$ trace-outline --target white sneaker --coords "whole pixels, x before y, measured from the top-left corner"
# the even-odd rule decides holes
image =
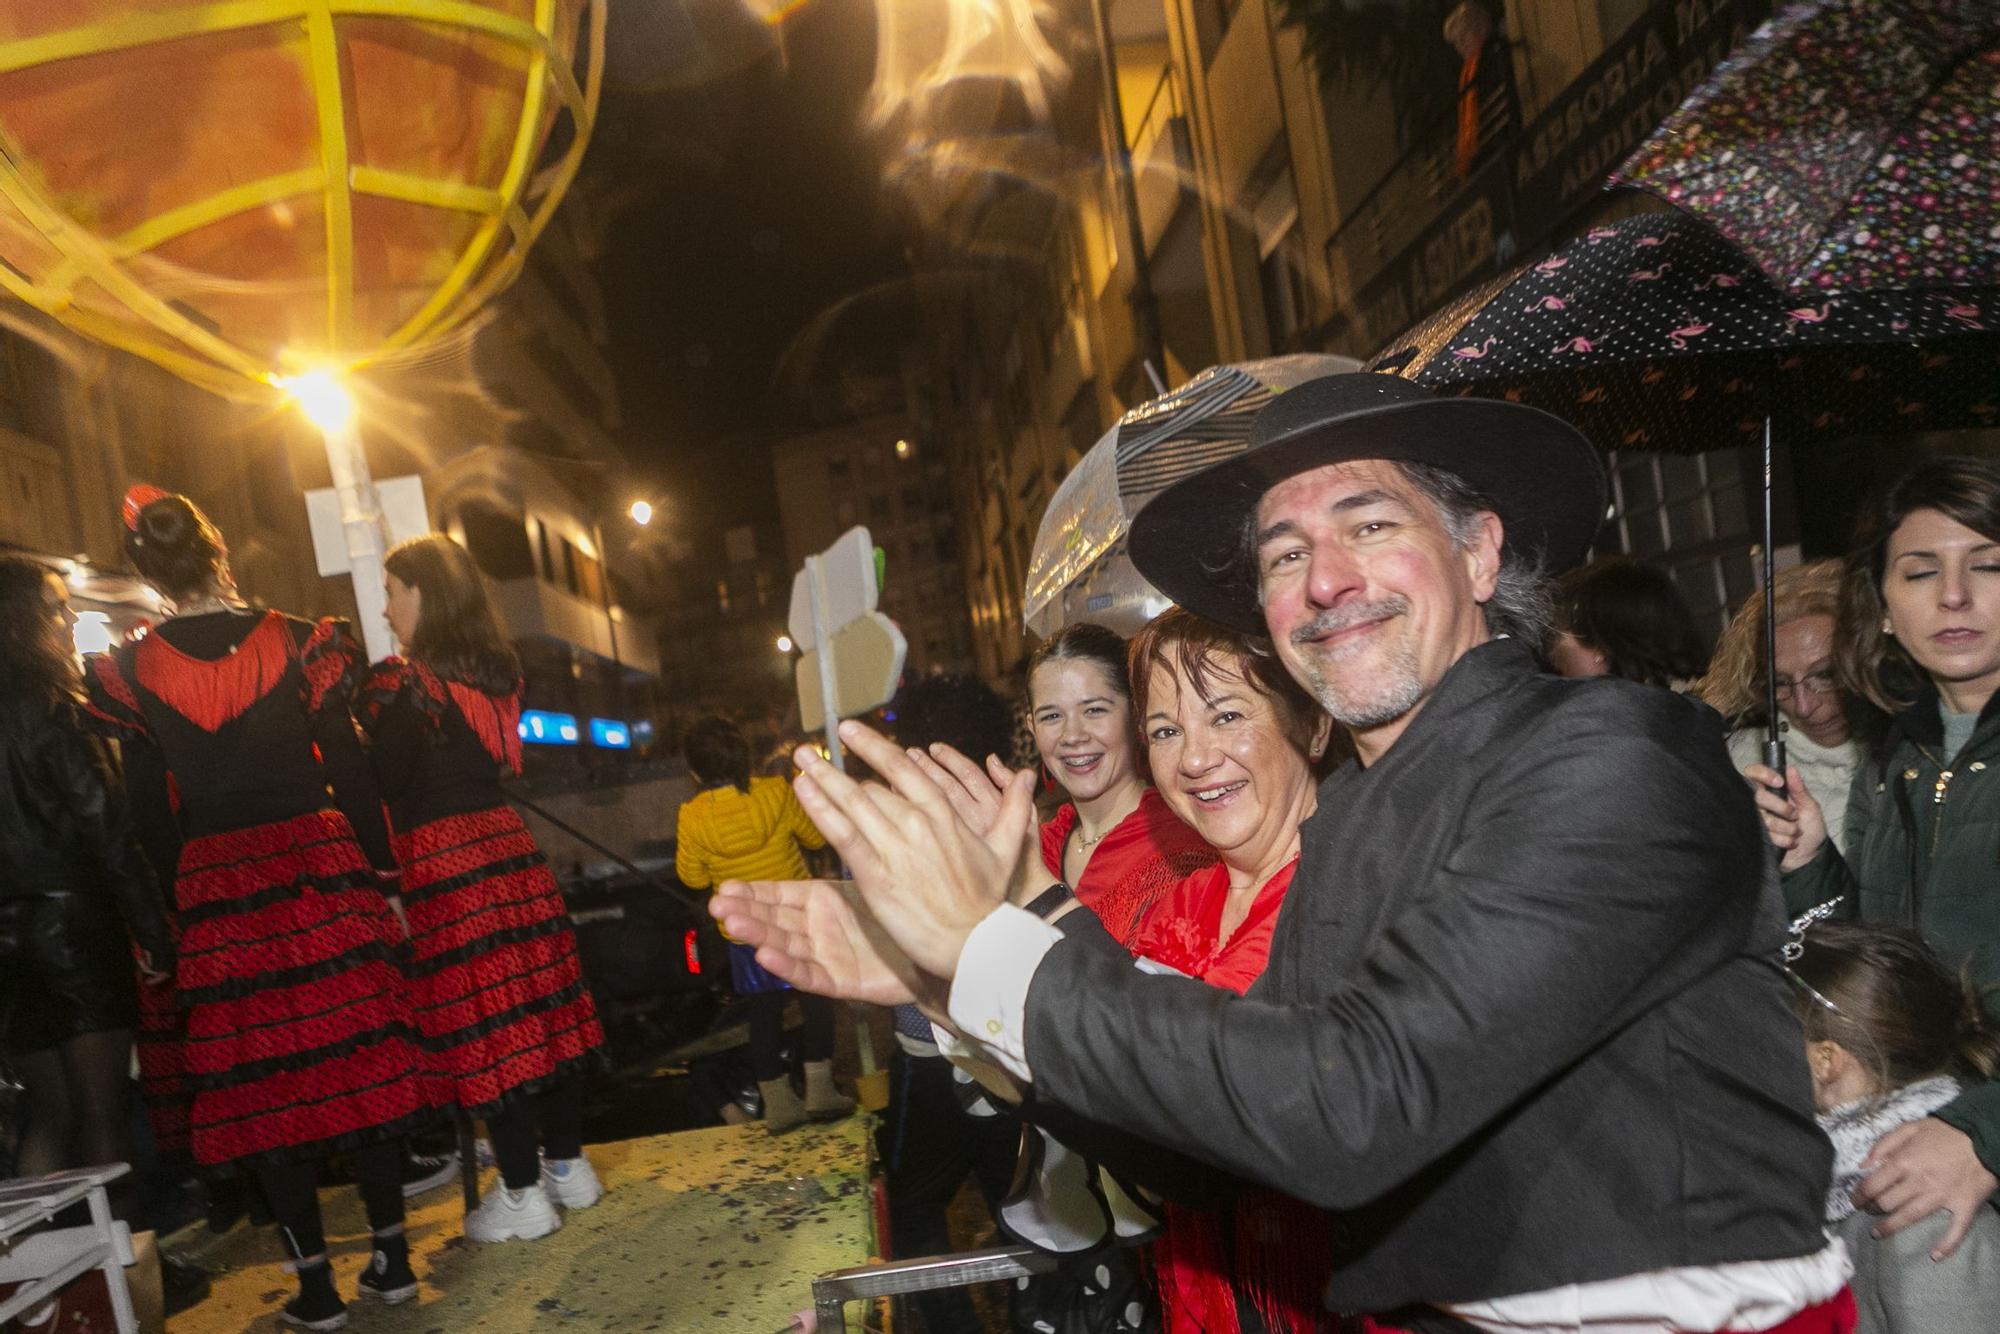
[[[573,1159],[556,1160],[544,1158],[542,1162],[542,1183],[547,1192],[564,1208],[573,1210],[589,1208],[602,1198],[604,1189],[588,1158],[581,1155]]]
[[[497,1182],[484,1196],[479,1207],[467,1213],[464,1222],[465,1236],[474,1242],[485,1243],[539,1239],[561,1227],[560,1217],[539,1183],[516,1192]]]

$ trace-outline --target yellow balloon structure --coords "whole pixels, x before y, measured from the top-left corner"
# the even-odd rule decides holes
[[[575,174],[595,116],[602,68],[605,0],[0,0],[0,286],[86,335],[142,355],[206,387],[238,397],[310,368],[354,369],[450,333],[510,282]]]

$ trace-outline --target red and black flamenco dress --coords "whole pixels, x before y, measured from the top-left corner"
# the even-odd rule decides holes
[[[149,988],[139,1038],[142,1087],[163,1150],[187,1145],[198,1167],[234,1170],[313,1158],[401,1134],[434,1116],[440,1092],[428,1077],[394,952],[401,933],[383,892],[393,889],[394,864],[380,802],[349,711],[361,657],[344,622],[306,622],[275,612],[221,612],[175,619],[113,653],[89,660],[89,711],[123,745],[134,813],[159,864],[177,866],[172,903],[180,947],[172,988]]]
[[[440,675],[421,662],[391,658],[376,666],[362,695],[360,711],[381,791],[387,801],[412,939],[407,967],[413,1010],[436,1074],[451,1083],[459,1104],[474,1116],[490,1116],[514,1100],[557,1084],[597,1062],[604,1035],[582,971],[565,901],[533,837],[501,792],[500,771],[520,772],[519,689],[497,696]]]

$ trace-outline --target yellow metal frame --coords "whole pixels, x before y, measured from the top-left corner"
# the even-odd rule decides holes
[[[0,132],[0,192],[63,257],[38,279],[0,264],[0,288],[92,338],[148,358],[178,375],[233,398],[264,391],[276,378],[304,369],[303,364],[271,365],[146,289],[127,267],[130,261],[179,236],[236,215],[292,198],[318,195],[324,207],[327,264],[326,347],[300,354],[350,370],[446,335],[512,282],[580,166],[596,117],[603,72],[606,0],[586,0],[588,35],[582,80],[555,47],[556,0],[536,0],[531,24],[462,0],[227,0],[161,12],[141,8],[92,24],[0,44],[0,74],[158,43],[274,25],[297,25],[304,31],[320,138],[320,166],[236,185],[149,219],[116,237],[98,237],[63,212],[5,134]],[[520,122],[498,187],[488,188],[353,165],[349,158],[335,21],[346,16],[391,17],[478,33],[525,50],[528,60]],[[480,224],[442,282],[421,308],[375,348],[355,346],[352,198],[359,193],[479,216]],[[574,120],[575,133],[563,157],[537,179],[534,170],[540,125],[552,95]],[[88,279],[132,314],[130,322],[74,302],[76,287]]]

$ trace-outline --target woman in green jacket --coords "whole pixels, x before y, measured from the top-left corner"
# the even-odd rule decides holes
[[[1838,898],[1838,914],[1916,928],[1951,964],[1965,966],[1982,989],[2000,985],[2000,597],[2000,467],[1983,460],[1940,458],[1921,463],[1891,486],[1864,520],[1844,573],[1836,661],[1842,685],[1892,714],[1889,731],[1856,773],[1847,808],[1844,854],[1828,840],[1819,804],[1794,767],[1783,780],[1762,765],[1748,769],[1773,843],[1780,849],[1785,895],[1794,913]],[[1978,1211],[2000,1188],[2000,1082],[1972,1086],[1938,1113],[1886,1135],[1870,1156],[1870,1172],[1856,1196],[1881,1214],[1885,1236],[1943,1208],[1954,1218],[1937,1255],[1953,1251]]]

